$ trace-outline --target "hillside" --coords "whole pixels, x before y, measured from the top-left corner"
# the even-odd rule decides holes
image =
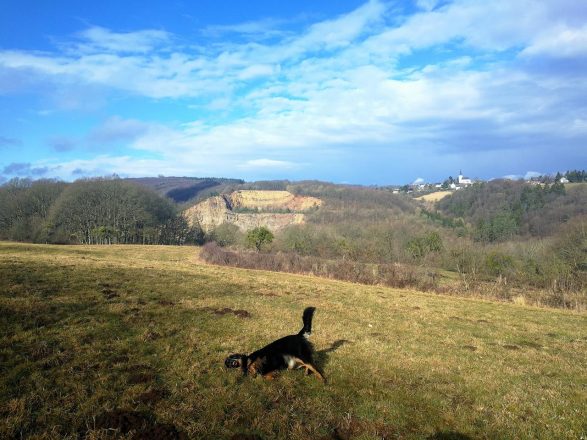
[[[0,243],[0,438],[109,438],[120,433],[144,438],[423,439],[577,439],[586,434],[587,395],[585,389],[587,347],[585,314],[423,294],[413,291],[345,283],[310,277],[209,266],[198,263],[198,248],[166,246],[61,246]],[[310,304],[317,307],[312,337],[318,362],[329,382],[325,385],[299,371],[285,372],[272,381],[240,376],[237,371],[224,369],[223,360],[231,352],[248,352],[301,327],[301,310]]]
[[[155,191],[162,196],[168,197],[178,203],[184,203],[197,200],[208,196],[213,193],[219,193],[225,191],[227,187],[242,185],[245,181],[238,179],[214,178],[180,177],[162,177],[127,178],[127,180]]]
[[[414,198],[417,200],[422,200],[428,202],[437,202],[443,199],[448,196],[452,195],[454,191],[435,191],[437,192],[432,192],[432,193],[421,196]]]
[[[445,293],[447,279],[454,293],[568,308],[582,309],[587,303],[587,187],[584,183],[566,186],[499,181],[473,185],[435,203],[417,201],[405,194],[394,194],[391,188],[341,185],[315,181],[268,181],[224,186],[226,191],[209,197],[182,213],[193,202],[178,204],[130,181],[116,178],[94,178],[68,183],[51,180],[15,179],[0,187],[0,239],[44,243],[77,244],[202,244],[213,242],[228,248],[240,266],[251,268],[279,269],[303,273],[320,273],[324,276],[356,281],[401,287],[410,286]],[[263,245],[260,253],[247,252],[248,243],[244,233],[258,226],[267,226],[274,231],[274,241]],[[228,253],[221,252],[211,260],[220,263]],[[204,189],[197,197],[218,187]]]
[[[456,192],[451,196],[438,201],[437,206],[442,213],[454,217],[461,217],[473,226],[474,234],[479,241],[503,241],[516,236],[526,236],[545,237],[554,234],[561,226],[570,220],[587,214],[587,184],[581,183],[564,185],[557,183],[550,185],[530,185],[524,182],[505,180],[497,180],[478,184]]]

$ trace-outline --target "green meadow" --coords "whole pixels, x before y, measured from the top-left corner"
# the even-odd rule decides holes
[[[0,438],[64,438],[355,439],[587,439],[587,315],[583,313],[429,294],[414,291],[348,283],[306,276],[204,265],[195,246],[66,246],[5,243],[0,243]],[[301,315],[305,306],[317,306],[312,337],[317,361],[329,381],[325,384],[299,371],[284,371],[274,380],[246,377],[224,367],[224,357],[233,352],[249,352],[301,328]]]

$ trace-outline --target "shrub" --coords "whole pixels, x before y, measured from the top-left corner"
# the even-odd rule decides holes
[[[420,259],[424,257],[431,252],[440,252],[443,248],[442,240],[440,236],[437,232],[433,231],[426,234],[426,235],[414,238],[408,241],[406,247],[407,251],[411,254],[414,259]]]
[[[246,236],[246,241],[247,247],[254,248],[259,252],[265,246],[269,244],[273,241],[274,237],[273,233],[265,227],[261,226],[253,229],[248,232]]]
[[[486,256],[485,260],[485,264],[486,268],[491,275],[496,276],[505,276],[510,274],[514,267],[514,261],[512,257],[508,255],[495,251],[493,251]]]
[[[228,223],[223,223],[210,232],[208,236],[208,240],[215,242],[222,247],[235,245],[242,241],[243,235],[239,228],[236,225]]]
[[[410,287],[426,290],[436,287],[436,276],[429,277],[419,272],[414,268],[397,264],[383,264],[379,265],[362,263],[349,260],[331,260],[314,257],[304,257],[294,253],[275,252],[271,253],[229,251],[212,242],[205,244],[200,255],[208,263],[254,269],[258,269],[294,273],[309,274],[346,281],[375,285],[379,284],[397,288]]]

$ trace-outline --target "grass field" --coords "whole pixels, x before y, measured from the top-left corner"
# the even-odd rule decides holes
[[[447,196],[451,195],[454,191],[437,191],[432,193],[421,196],[416,198],[416,200],[421,200],[429,202],[435,202],[440,200]]]
[[[404,290],[359,285],[310,277],[203,265],[198,260],[196,247],[118,246],[54,246],[0,243],[0,438],[103,438],[352,439],[400,438],[457,439],[579,439],[587,436],[587,314],[433,295]],[[296,371],[285,372],[272,381],[240,376],[237,371],[224,369],[223,360],[231,352],[249,352],[280,336],[299,331],[303,307],[316,305],[313,340],[327,385]]]

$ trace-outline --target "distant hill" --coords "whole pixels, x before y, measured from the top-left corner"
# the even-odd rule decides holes
[[[538,237],[545,237],[556,233],[560,226],[573,218],[587,215],[587,184],[581,183],[564,185],[560,183],[548,184],[530,184],[525,182],[505,180],[495,180],[490,182],[476,184],[456,192],[451,196],[437,202],[438,209],[444,214],[454,218],[462,218],[474,227],[475,238],[481,241],[504,241],[514,237],[528,235]]]
[[[244,180],[238,179],[216,178],[180,177],[162,177],[129,178],[125,179],[153,190],[162,196],[167,197],[178,203],[185,203],[198,200],[206,197],[213,193],[220,193],[224,191],[229,187],[238,186],[244,184]]]

